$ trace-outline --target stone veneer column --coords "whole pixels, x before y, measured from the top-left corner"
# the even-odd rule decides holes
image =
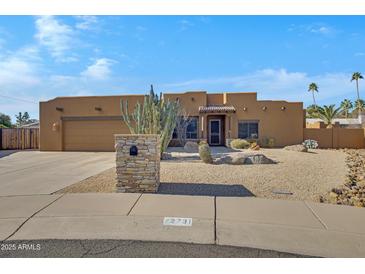
[[[117,192],[157,192],[160,181],[160,144],[159,135],[137,134],[116,134],[115,137],[116,161],[117,185],[116,186]],[[136,156],[130,155],[130,148],[135,145],[139,151]]]

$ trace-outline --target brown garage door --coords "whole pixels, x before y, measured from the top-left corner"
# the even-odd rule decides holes
[[[121,120],[95,120],[73,121],[68,120],[63,122],[63,149],[66,151],[114,151],[114,134],[122,134],[120,133],[128,134],[129,132],[128,128],[123,124]]]

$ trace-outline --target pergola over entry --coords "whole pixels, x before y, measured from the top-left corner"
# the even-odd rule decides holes
[[[226,140],[230,138],[231,134],[231,115],[237,111],[232,105],[209,105],[207,106],[199,106],[199,117],[201,128],[200,134],[200,138],[207,140],[210,145],[224,145]]]

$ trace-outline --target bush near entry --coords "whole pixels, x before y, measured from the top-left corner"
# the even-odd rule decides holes
[[[213,159],[211,155],[211,151],[209,145],[205,142],[200,142],[199,145],[199,155],[201,159],[204,163],[209,163],[209,164],[213,163]]]
[[[235,139],[231,141],[231,147],[237,149],[246,149],[250,147],[250,142],[246,141],[248,140],[242,139]]]

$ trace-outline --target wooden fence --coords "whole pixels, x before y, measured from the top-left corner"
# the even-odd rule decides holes
[[[39,128],[12,128],[6,129],[2,128],[4,129],[0,129],[0,149],[20,149],[18,150],[27,149],[39,149]]]

